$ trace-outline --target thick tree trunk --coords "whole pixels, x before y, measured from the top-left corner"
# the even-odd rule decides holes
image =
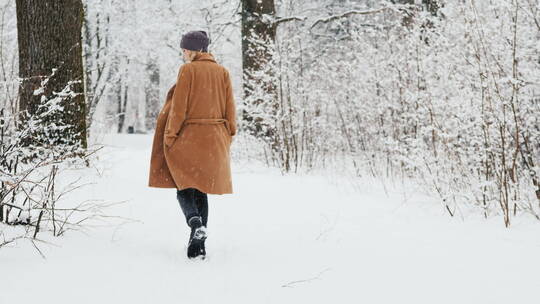
[[[19,54],[19,75],[22,79],[19,91],[19,102],[20,110],[28,110],[30,115],[35,114],[42,101],[42,96],[34,95],[34,91],[41,86],[41,81],[46,77],[52,75],[44,87],[44,96],[48,99],[60,92],[70,83],[74,95],[63,99],[63,111],[51,121],[45,123],[65,124],[71,127],[47,134],[48,139],[47,143],[74,145],[80,144],[85,148],[87,144],[86,139],[85,104],[81,32],[83,20],[83,6],[81,0],[16,0],[16,6]]]
[[[263,39],[267,39],[273,42],[275,41],[276,32],[272,22],[265,22],[264,15],[274,18],[275,16],[275,8],[273,0],[266,1],[250,0],[242,0],[242,46],[243,56],[243,69],[256,69],[261,67],[264,62],[272,59],[268,49],[265,48],[256,50],[257,41]]]
[[[274,20],[276,14],[274,0],[242,0],[242,32],[243,80],[244,102],[257,105],[266,102],[270,102],[275,103],[262,108],[268,109],[275,112],[277,104],[276,84],[271,79],[274,72],[269,64],[272,60],[272,56],[276,33],[276,28]],[[274,135],[273,126],[264,121],[261,117],[256,117],[244,109],[242,116],[243,120],[247,122],[247,131],[251,134],[258,137],[265,137],[272,141],[274,140]],[[271,115],[276,113],[265,113]],[[265,100],[261,97],[266,96]]]

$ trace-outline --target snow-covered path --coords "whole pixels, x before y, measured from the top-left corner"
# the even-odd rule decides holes
[[[96,184],[82,189],[81,194],[108,201],[128,201],[112,209],[114,213],[133,220],[119,225],[92,229],[87,235],[75,232],[53,240],[58,246],[41,245],[47,259],[41,258],[28,242],[21,242],[0,250],[0,303],[255,303],[491,303],[540,303],[540,224],[525,218],[516,221],[511,229],[505,229],[500,218],[485,220],[473,217],[464,220],[449,217],[439,205],[409,196],[406,201],[399,193],[386,195],[377,185],[366,185],[360,193],[333,185],[328,177],[312,175],[281,175],[275,170],[233,165],[234,195],[210,195],[208,257],[206,261],[190,261],[184,256],[188,231],[173,189],[159,189],[146,187],[151,143],[151,135],[115,135],[107,138],[108,145],[103,161],[107,168]]]

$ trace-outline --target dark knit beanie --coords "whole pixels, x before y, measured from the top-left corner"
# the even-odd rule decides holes
[[[182,36],[180,47],[186,49],[196,51],[200,51],[207,52],[210,41],[206,32],[204,31],[190,31]]]

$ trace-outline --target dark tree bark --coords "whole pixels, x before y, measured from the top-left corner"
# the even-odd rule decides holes
[[[426,10],[427,10],[433,15],[437,15],[438,12],[440,7],[438,0],[422,0],[422,2]]]
[[[125,68],[121,74],[118,74],[118,78],[115,84],[115,90],[114,94],[116,99],[117,105],[117,109],[116,116],[118,119],[117,132],[122,133],[125,128],[126,115],[128,98],[129,86],[128,82],[124,80],[126,76],[126,79],[128,74],[128,69],[130,60],[128,58],[126,62]],[[116,71],[120,71],[120,63],[121,59],[117,58],[114,64],[114,68]]]
[[[159,92],[160,82],[160,74],[159,67],[155,58],[156,57],[151,57],[148,62],[146,69],[149,79],[149,80],[145,89],[146,105],[145,126],[146,130],[150,130],[155,127],[155,123],[159,114],[160,96]]]
[[[255,68],[259,67],[263,61],[271,59],[269,52],[265,49],[250,52],[250,50],[254,50],[257,45],[256,40],[261,39],[267,39],[273,42],[275,39],[276,34],[275,27],[272,22],[265,22],[262,16],[266,15],[271,17],[275,17],[275,6],[273,0],[257,1],[259,0],[242,0],[242,52],[248,56],[243,56],[243,68]]]
[[[86,148],[85,97],[84,93],[81,32],[83,20],[83,6],[81,0],[16,0],[16,6],[19,54],[19,75],[22,79],[19,91],[19,102],[20,110],[27,110],[30,115],[36,114],[41,103],[42,96],[34,95],[34,91],[41,87],[41,81],[46,77],[52,75],[45,86],[43,96],[50,98],[56,96],[55,93],[61,92],[70,82],[75,82],[70,86],[75,96],[65,97],[62,102],[63,111],[46,123],[65,124],[71,127],[47,134],[48,139],[47,143],[74,145],[80,144]]]
[[[263,70],[266,75],[273,73],[268,71],[268,64],[272,59],[273,47],[276,36],[275,9],[274,0],[242,0],[242,28],[243,84],[244,102],[250,102],[255,104],[259,104],[263,102],[268,102],[268,99],[264,100],[253,97],[253,92],[263,87],[264,92],[269,96],[277,96],[276,91],[276,84],[271,81],[264,80],[254,75]],[[265,137],[273,141],[274,135],[273,126],[264,121],[260,117],[256,117],[244,110],[242,114],[242,119],[247,122],[246,130],[251,134],[258,137]],[[277,105],[269,105],[268,109],[276,110]],[[273,102],[277,104],[277,98],[273,98]]]

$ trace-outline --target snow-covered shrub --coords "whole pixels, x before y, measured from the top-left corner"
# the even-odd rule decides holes
[[[439,197],[445,208],[453,215],[460,204],[479,207],[485,215],[502,214],[506,225],[510,225],[510,216],[519,212],[527,212],[538,218],[540,214],[540,105],[538,95],[540,91],[540,7],[533,1],[479,0],[456,3],[445,0],[436,12],[419,6],[403,6],[381,1],[371,6],[325,17],[311,13],[310,7],[291,3],[286,12],[294,21],[279,25],[276,60],[278,96],[275,101],[279,115],[275,119],[280,147],[287,156],[279,165],[285,170],[331,166],[338,171],[381,178],[400,176],[404,178],[417,180],[419,184]],[[345,160],[338,169],[337,159]]]
[[[396,45],[402,47],[396,55],[389,57],[389,67],[394,67],[399,79],[386,75],[386,81],[392,79],[394,90],[386,89],[386,92],[394,92],[396,99],[389,99],[378,107],[387,113],[386,118],[397,119],[391,111],[398,111],[397,128],[393,128],[394,136],[387,137],[386,150],[394,166],[403,167],[411,177],[419,177],[424,186],[431,187],[451,213],[459,203],[475,204],[482,209],[486,217],[494,213],[502,214],[506,225],[510,225],[510,216],[522,210],[540,218],[540,186],[539,181],[540,139],[538,110],[540,106],[535,99],[535,91],[540,83],[540,51],[538,47],[539,34],[534,17],[540,20],[537,11],[523,1],[466,1],[466,5],[447,3],[437,17],[426,12],[420,12],[402,34],[387,37],[394,44],[386,46],[391,49]]]
[[[43,89],[37,89],[34,94],[42,96],[41,102],[33,114],[23,111],[13,113],[9,112],[6,107],[0,107],[0,225],[10,225],[15,226],[22,225],[26,227],[24,234],[16,237],[28,237],[35,238],[40,231],[50,231],[54,236],[58,236],[71,229],[78,229],[84,220],[95,215],[99,211],[95,204],[90,202],[61,204],[62,198],[68,193],[82,186],[77,180],[65,185],[56,183],[64,170],[71,170],[86,167],[95,151],[83,148],[79,145],[48,144],[48,140],[64,128],[69,127],[69,123],[57,120],[63,110],[62,104],[73,94],[70,83],[60,92],[54,92],[53,96],[49,98],[43,97]],[[42,88],[46,85],[50,75],[42,81]],[[3,233],[7,226],[3,226]]]

